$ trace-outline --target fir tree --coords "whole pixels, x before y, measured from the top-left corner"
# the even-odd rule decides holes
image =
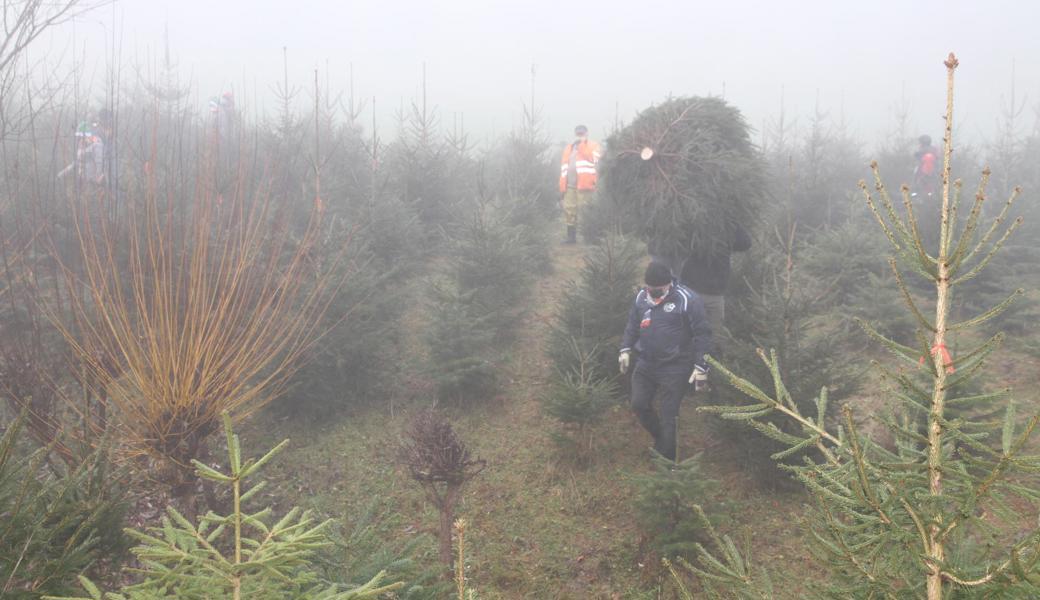
[[[476,592],[468,584],[468,579],[465,574],[466,568],[466,549],[465,542],[468,523],[463,519],[457,519],[454,523],[453,527],[457,542],[456,549],[457,556],[456,557],[454,575],[454,581],[457,600],[479,600]]]
[[[854,354],[860,346],[854,341],[859,328],[855,319],[863,320],[885,335],[903,342],[912,341],[915,323],[912,316],[891,309],[902,302],[890,268],[876,259],[886,252],[886,240],[869,227],[870,223],[856,218],[813,237],[801,252],[800,268],[817,287],[826,287],[829,291],[825,308],[841,330],[835,337],[853,342],[847,351]]]
[[[620,394],[624,380],[617,372],[617,350],[633,297],[635,283],[642,256],[630,239],[609,235],[586,254],[585,263],[578,280],[570,283],[565,291],[549,338],[548,353],[554,365],[549,388],[542,401],[544,413],[561,423],[560,429],[550,434],[561,450],[585,464],[594,456],[596,438],[592,428],[611,404]]]
[[[394,597],[402,600],[439,600],[450,587],[441,577],[442,570],[430,564],[431,544],[436,541],[424,534],[415,536],[404,542],[388,541],[394,530],[399,530],[409,517],[392,512],[392,502],[386,498],[373,498],[361,513],[344,517],[344,523],[349,520],[350,528],[334,527],[328,532],[332,545],[320,553],[318,558],[323,576],[326,580],[358,586],[368,581],[381,572],[386,573],[386,577],[402,584]]]
[[[240,441],[231,428],[231,419],[225,412],[223,418],[230,470],[226,473],[193,460],[199,476],[231,488],[233,509],[227,516],[208,512],[194,524],[172,507],[168,507],[161,525],[146,532],[127,530],[140,543],[132,550],[141,564],[141,582],[123,588],[120,594],[104,594],[86,578],[80,579],[90,598],[69,598],[65,600],[148,600],[166,598],[181,600],[239,599],[358,600],[376,598],[398,588],[400,584],[382,585],[385,573],[378,573],[362,585],[346,589],[321,581],[312,563],[317,550],[330,544],[326,534],[330,521],[318,522],[309,511],[294,508],[279,519],[273,518],[270,506],[251,513],[243,507],[265,487],[263,483],[245,489],[245,482],[289,443],[285,440],[260,458],[243,461]]]
[[[554,214],[554,208],[559,194],[556,184],[559,171],[558,165],[554,164],[550,153],[551,143],[541,111],[533,103],[532,97],[532,104],[523,106],[523,114],[520,126],[507,135],[502,146],[500,159],[501,171],[499,175],[504,188],[511,197],[531,198],[531,210],[537,210],[541,219],[550,220]]]
[[[495,364],[492,359],[495,352],[493,317],[485,312],[476,302],[474,292],[465,293],[452,286],[443,286],[434,289],[434,301],[428,329],[425,338],[428,348],[428,369],[436,384],[439,398],[459,403],[486,397],[496,390]]]
[[[843,330],[833,304],[834,284],[826,279],[808,274],[802,264],[802,254],[809,248],[799,235],[797,224],[791,222],[785,227],[777,227],[741,261],[741,280],[731,297],[734,310],[728,311],[727,328],[734,338],[727,346],[726,363],[759,386],[769,384],[771,376],[758,359],[754,348],[767,347],[776,348],[784,380],[790,383],[792,397],[801,400],[803,410],[809,408],[808,400],[815,391],[826,385],[833,400],[840,400],[855,386],[850,357],[852,353],[843,346],[844,336],[834,334]],[[726,434],[741,441],[733,446],[743,453],[758,479],[779,484],[778,471],[771,455],[784,449],[783,445],[749,431],[743,424],[723,421]],[[736,400],[740,393],[725,387],[716,391],[720,397]],[[788,425],[775,417],[772,421],[782,428]],[[788,460],[800,460],[797,455]]]
[[[523,301],[529,297],[531,272],[523,241],[524,229],[511,224],[505,214],[486,199],[481,199],[452,232],[445,280],[433,283],[435,300],[426,336],[429,370],[437,384],[440,398],[461,401],[470,400],[491,394],[495,389],[495,365],[502,355],[501,348],[512,334],[523,308]]]
[[[582,369],[581,359],[588,354],[591,358],[590,380],[616,381],[620,379],[617,370],[617,352],[629,310],[632,304],[644,255],[631,238],[608,236],[586,254],[585,263],[578,279],[568,285],[559,304],[560,308],[550,333],[548,353],[558,372],[566,374]]]
[[[719,97],[681,97],[672,98],[642,111],[629,125],[610,136],[601,165],[602,193],[621,217],[635,224],[638,235],[652,247],[652,252],[666,256],[705,255],[730,242],[727,234],[735,224],[747,225],[754,221],[764,195],[763,166],[751,143],[749,127],[740,111]]]
[[[420,227],[410,209],[398,200],[388,197],[378,199],[379,209],[368,205],[367,199],[358,206],[339,207],[334,203],[330,208],[334,224],[351,223],[358,225],[350,228],[332,227],[325,247],[349,246],[349,259],[336,267],[341,274],[348,273],[352,284],[338,288],[323,318],[322,327],[327,331],[315,345],[306,364],[293,377],[294,392],[291,402],[279,403],[273,407],[295,417],[303,414],[326,418],[345,407],[387,396],[395,380],[390,374],[399,367],[398,360],[405,338],[404,316],[414,304],[404,300],[414,294],[414,275],[421,264],[419,253]]]
[[[556,444],[585,463],[593,456],[595,436],[591,429],[600,419],[606,410],[614,401],[617,395],[617,387],[612,378],[598,377],[595,362],[598,349],[594,347],[587,351],[583,350],[577,340],[572,340],[572,349],[577,365],[569,371],[556,370],[550,381],[550,388],[543,400],[543,410],[561,424],[560,430],[551,433]]]
[[[79,572],[91,569],[101,560],[118,561],[127,548],[126,539],[120,531],[126,509],[124,473],[112,469],[106,447],[70,464],[55,461],[53,447],[39,447],[24,456],[17,447],[25,443],[23,436],[28,411],[23,409],[23,414],[8,426],[0,438],[0,516],[0,597],[19,599],[39,598],[43,594],[67,592]]]
[[[413,207],[426,229],[428,241],[434,240],[442,227],[452,222],[452,215],[469,197],[475,181],[472,162],[468,157],[468,143],[464,132],[459,125],[446,134],[442,131],[439,110],[427,101],[425,66],[421,87],[421,97],[412,102],[406,110],[403,106],[397,116],[400,126],[399,138],[388,149],[389,183],[397,196]]]
[[[529,263],[538,273],[547,274],[552,270],[552,241],[549,236],[550,226],[556,222],[557,210],[556,206],[559,195],[556,185],[558,170],[549,153],[550,145],[540,110],[525,105],[520,127],[507,135],[497,154],[492,156],[496,169],[494,189],[504,192],[497,196],[507,209],[509,222],[523,230],[520,240]]]
[[[654,471],[636,478],[635,482],[640,491],[634,503],[636,517],[657,552],[663,557],[693,556],[704,533],[706,520],[699,507],[712,483],[701,471],[700,453],[680,461],[673,461],[654,452]]]
[[[479,198],[474,208],[463,215],[452,232],[449,254],[449,273],[461,292],[473,295],[473,301],[479,312],[489,317],[497,337],[510,333],[522,309],[523,302],[528,296],[532,274],[524,241],[525,228],[511,223],[508,212],[494,206],[489,199]]]
[[[699,505],[691,505],[690,510],[701,525],[701,533],[707,542],[695,545],[696,561],[706,566],[700,568],[682,556],[675,557],[674,562],[665,557],[662,562],[671,575],[681,600],[692,600],[706,598],[713,600],[773,600],[774,589],[768,574],[746,559],[751,553],[751,536],[746,536],[739,547],[729,535],[718,534]],[[684,582],[688,573],[698,577],[701,584],[700,594],[694,595]]]
[[[784,383],[776,352],[760,354],[773,375],[774,387],[768,392],[712,361],[732,384],[753,400],[752,404],[710,407],[706,409],[749,424],[788,447],[788,453],[814,447],[816,456],[788,469],[810,490],[816,503],[811,526],[818,552],[830,568],[828,576],[814,582],[819,594],[830,597],[925,598],[932,600],[957,597],[1035,597],[1040,591],[1040,532],[1034,526],[1022,530],[1014,499],[1039,502],[1040,496],[1028,480],[1040,471],[1040,459],[1026,453],[1040,413],[1020,422],[1007,389],[961,397],[949,392],[958,385],[977,377],[1004,337],[998,333],[970,349],[951,354],[953,335],[963,334],[1000,314],[1021,290],[979,315],[951,322],[951,293],[985,269],[1021,221],[1002,227],[1018,192],[1013,192],[989,226],[983,221],[982,208],[986,198],[985,175],[962,224],[959,215],[962,184],[950,180],[951,167],[954,73],[959,61],[951,54],[947,60],[947,100],[939,240],[935,249],[923,245],[915,205],[906,186],[902,190],[906,216],[897,210],[874,163],[876,194],[861,183],[863,194],[896,256],[889,262],[908,309],[921,329],[918,346],[902,345],[863,323],[864,331],[900,360],[901,369],[881,367],[894,385],[893,397],[900,406],[891,416],[878,416],[897,440],[892,448],[860,433],[850,405],[844,406],[840,426],[826,420],[827,388],[821,390],[812,413],[801,410]],[[930,282],[935,294],[934,313],[928,317],[909,292],[904,277],[909,272]],[[990,402],[997,398],[1004,399],[1004,417],[996,422],[974,418],[969,410],[951,419],[950,409]],[[699,564],[704,576],[729,579],[736,589],[747,589],[749,580],[736,580],[710,551]],[[798,425],[798,433],[787,433],[762,419],[777,412]]]

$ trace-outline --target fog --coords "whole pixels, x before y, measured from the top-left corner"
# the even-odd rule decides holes
[[[63,598],[84,586],[92,597],[174,598],[335,599],[900,597],[1040,598],[1040,492],[1040,461],[1033,457],[1040,408],[1040,2],[890,1],[573,2],[4,0],[0,15],[0,243],[0,597]]]
[[[290,84],[307,89],[317,68],[333,90],[349,90],[352,71],[356,97],[366,99],[365,121],[371,122],[374,97],[376,122],[391,128],[396,109],[418,96],[425,64],[428,97],[448,124],[460,118],[476,140],[487,139],[514,127],[533,92],[554,139],[564,140],[575,123],[587,123],[594,136],[604,136],[615,124],[669,95],[720,94],[741,108],[754,128],[762,132],[785,106],[787,118],[804,124],[817,102],[835,125],[844,121],[853,136],[876,145],[894,128],[894,111],[908,109],[912,130],[940,135],[944,88],[941,61],[951,49],[960,56],[958,122],[964,140],[980,142],[988,138],[1014,79],[1018,98],[1028,97],[1022,128],[1034,127],[1030,107],[1040,95],[1040,37],[1034,35],[1040,4],[1033,2],[918,1],[834,2],[815,0],[793,3],[747,2],[628,2],[562,3],[537,0],[523,3],[337,2],[215,2],[159,0],[120,0],[63,28],[34,52],[69,56],[71,47],[88,78],[99,79],[113,60],[126,72],[161,55],[167,31],[170,51],[182,77],[190,80],[202,110],[207,98],[231,89],[245,110],[272,111],[274,85],[283,79],[283,47],[287,48]]]

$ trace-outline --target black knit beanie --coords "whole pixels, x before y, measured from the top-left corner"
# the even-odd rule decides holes
[[[645,273],[645,283],[649,286],[654,287],[658,287],[666,285],[672,282],[672,275],[668,266],[660,262],[651,262],[648,266]]]

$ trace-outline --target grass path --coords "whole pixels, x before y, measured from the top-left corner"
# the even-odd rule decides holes
[[[460,418],[460,426],[471,433],[475,448],[489,461],[489,471],[470,489],[464,509],[474,526],[472,538],[474,578],[485,598],[594,598],[635,597],[637,588],[644,588],[639,566],[640,538],[629,509],[632,490],[626,476],[646,465],[643,434],[621,406],[613,408],[596,442],[599,451],[593,465],[580,469],[561,459],[547,434],[554,424],[541,415],[540,402],[552,366],[544,355],[546,334],[556,308],[555,299],[561,297],[567,282],[575,279],[582,264],[583,246],[559,248],[553,274],[537,282],[531,310],[520,327],[514,350],[503,372],[505,395],[492,410],[469,413]]]

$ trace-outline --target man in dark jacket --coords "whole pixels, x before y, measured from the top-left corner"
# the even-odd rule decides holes
[[[676,457],[676,429],[680,403],[692,383],[698,392],[706,387],[707,369],[705,355],[711,352],[712,336],[702,302],[698,295],[674,280],[668,266],[660,262],[651,262],[645,273],[646,287],[638,292],[630,312],[619,354],[619,366],[622,373],[628,372],[633,350],[637,355],[632,381],[631,405],[644,428],[654,436],[654,449],[673,461]],[[655,399],[660,409],[654,408]]]
[[[716,246],[714,250],[700,255],[692,255],[684,262],[677,276],[681,283],[698,294],[703,303],[709,326],[712,330],[714,351],[717,358],[722,356],[725,309],[725,294],[728,288],[731,271],[731,253],[748,251],[751,246],[751,238],[745,229],[735,224],[724,241]]]

